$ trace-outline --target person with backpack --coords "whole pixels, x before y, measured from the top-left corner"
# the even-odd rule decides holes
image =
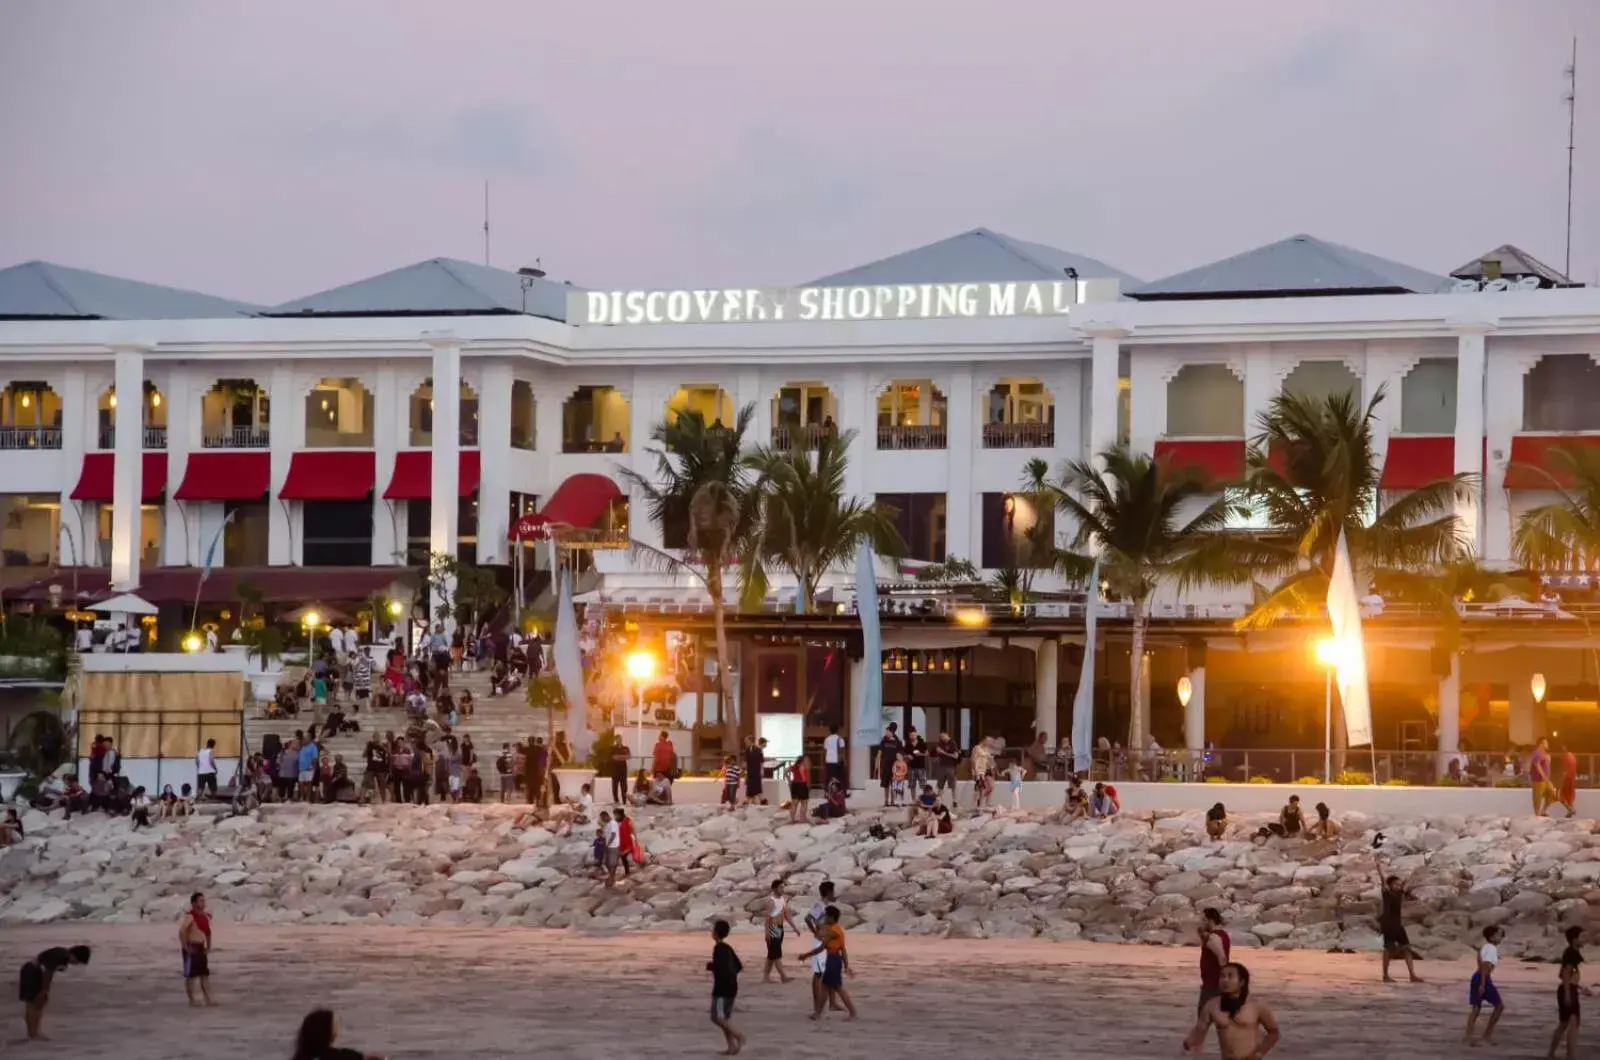
[[[499,777],[499,789],[502,803],[510,802],[510,796],[515,792],[514,756],[510,742],[505,742],[496,760],[496,770]]]

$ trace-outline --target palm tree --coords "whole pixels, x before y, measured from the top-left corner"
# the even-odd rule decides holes
[[[1287,616],[1323,615],[1340,535],[1344,534],[1359,596],[1366,596],[1376,583],[1414,600],[1429,602],[1442,617],[1440,642],[1445,648],[1460,642],[1453,599],[1461,572],[1448,573],[1468,557],[1470,543],[1454,510],[1456,501],[1470,497],[1476,485],[1472,475],[1450,475],[1411,490],[1380,508],[1381,467],[1371,438],[1375,409],[1385,396],[1381,387],[1364,409],[1350,392],[1318,398],[1288,393],[1278,395],[1261,418],[1261,431],[1249,450],[1244,494],[1249,508],[1265,518],[1267,528],[1243,547],[1258,575],[1255,606],[1235,624],[1242,629],[1264,628]],[[1342,710],[1334,712],[1335,770],[1340,772],[1348,737]]]
[[[796,612],[808,613],[824,572],[853,558],[864,540],[880,555],[897,556],[904,552],[904,544],[894,524],[892,508],[846,496],[844,482],[848,447],[856,432],[820,434],[814,456],[799,445],[785,450],[761,450],[753,460],[765,480],[759,530],[749,543],[742,562],[743,606],[753,608],[765,596],[768,586],[766,567],[772,564],[793,574],[798,584]]]
[[[649,437],[654,444],[645,451],[656,463],[653,477],[619,466],[621,477],[643,496],[649,517],[662,530],[665,543],[671,547],[682,535],[683,557],[636,540],[632,544],[635,554],[669,571],[691,573],[705,586],[712,606],[719,687],[719,703],[724,723],[724,750],[731,751],[738,746],[739,726],[735,720],[731,676],[725,663],[729,657],[724,604],[725,572],[745,555],[760,529],[761,497],[766,484],[751,455],[744,451],[744,439],[754,419],[754,404],[741,408],[732,427],[708,426],[702,413],[685,410],[653,426]]]
[[[1027,490],[1041,497],[1071,519],[1076,528],[1069,548],[1054,550],[1054,567],[1070,580],[1085,582],[1099,563],[1101,579],[1110,592],[1132,604],[1131,693],[1128,749],[1134,761],[1145,743],[1148,728],[1141,696],[1141,668],[1151,595],[1162,585],[1235,584],[1247,576],[1231,550],[1233,541],[1221,532],[1237,505],[1196,472],[1172,468],[1119,444],[1099,456],[1104,470],[1087,461],[1069,461],[1053,481],[1043,460],[1030,461],[1023,476]],[[1197,513],[1186,518],[1183,511],[1201,505]],[[1087,586],[1092,599],[1099,587]]]
[[[1513,537],[1513,553],[1524,566],[1538,570],[1571,570],[1588,568],[1600,555],[1600,449],[1584,446],[1554,447],[1548,455],[1553,468],[1537,467],[1535,471],[1549,480],[1549,489],[1560,494],[1557,500],[1529,509],[1520,516]]]

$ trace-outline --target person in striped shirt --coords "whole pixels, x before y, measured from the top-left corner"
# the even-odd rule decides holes
[[[743,776],[743,772],[736,756],[730,754],[725,757],[725,762],[722,772],[723,786],[722,790],[721,801],[730,812],[736,809],[738,803],[740,784]]]

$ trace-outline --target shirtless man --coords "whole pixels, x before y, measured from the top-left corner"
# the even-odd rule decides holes
[[[57,947],[43,951],[35,959],[22,966],[19,984],[19,998],[24,1004],[25,1027],[28,1040],[50,1040],[41,1031],[42,1017],[49,1000],[51,986],[56,973],[74,965],[86,965],[90,958],[90,947],[81,945],[68,948]]]
[[[209,954],[212,939],[210,918],[207,912],[204,895],[198,891],[191,896],[191,904],[180,922],[178,935],[186,993],[191,1006],[201,1005],[202,1001],[195,996],[197,984],[205,1006],[214,1005],[209,990]]]
[[[1222,1060],[1261,1060],[1280,1042],[1280,1036],[1274,1016],[1266,1004],[1249,999],[1249,972],[1242,964],[1230,963],[1223,968],[1220,980],[1221,995],[1207,1002],[1201,1011],[1197,1023],[1183,1043],[1185,1052],[1200,1051],[1213,1025],[1217,1031]]]

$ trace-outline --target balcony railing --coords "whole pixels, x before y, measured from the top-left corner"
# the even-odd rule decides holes
[[[237,427],[216,433],[208,433],[203,436],[203,448],[242,449],[264,449],[270,447],[270,429],[265,427]]]
[[[563,454],[584,454],[623,453],[627,451],[625,443],[614,439],[607,441],[589,441],[582,439],[564,439],[562,449]]]
[[[778,450],[788,450],[795,449],[814,450],[820,447],[823,440],[836,432],[836,428],[830,424],[812,424],[810,425],[775,425],[771,431],[771,447]]]
[[[0,427],[0,450],[16,451],[37,449],[58,450],[62,448],[62,432],[60,428],[48,427],[7,427]]]
[[[877,449],[882,450],[938,450],[947,448],[947,428],[943,426],[913,425],[881,426],[877,428]]]
[[[603,550],[625,549],[629,547],[631,542],[627,529],[601,528],[586,528],[584,529],[563,529],[557,537],[562,547],[576,549]]]
[[[143,427],[142,448],[146,450],[163,450],[167,448],[167,427]],[[98,449],[103,450],[111,450],[115,448],[115,427],[107,427],[100,430],[98,440]]]
[[[1048,423],[990,423],[983,426],[983,447],[993,449],[1026,448],[1053,448],[1055,431],[1054,424]]]

